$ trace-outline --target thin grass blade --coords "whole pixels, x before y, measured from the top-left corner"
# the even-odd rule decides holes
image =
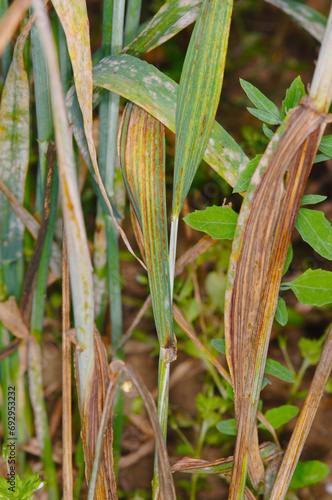
[[[129,45],[122,50],[122,53],[126,53],[138,57],[165,42],[196,20],[199,13],[200,7],[202,0],[193,0],[189,2],[183,2],[183,0],[168,0],[159,10],[146,27]]]
[[[188,48],[181,77],[177,99],[176,114],[176,132],[172,217],[178,217],[185,198],[188,192],[197,169],[203,157],[212,129],[221,91],[228,43],[232,6],[232,0],[204,0],[201,7]]]

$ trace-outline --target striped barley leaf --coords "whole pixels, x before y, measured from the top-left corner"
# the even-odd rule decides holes
[[[150,113],[172,131],[175,132],[175,113],[178,85],[152,65],[128,55],[116,55],[102,59],[94,68],[94,85],[113,91],[134,102]],[[205,151],[204,160],[220,175],[230,184],[234,186],[238,177],[239,170],[243,170],[249,160],[236,142],[218,123],[214,122],[211,134]],[[69,120],[73,125],[75,137],[85,160],[92,170],[92,166],[86,141],[84,137],[82,120],[73,87],[67,94],[67,109]]]
[[[199,12],[202,0],[193,0],[189,2],[182,0],[168,0],[159,10],[146,27],[129,45],[122,50],[122,53],[126,53],[138,57],[144,53],[149,51],[165,42],[187,26],[195,21]]]
[[[29,108],[29,85],[26,71],[24,67],[23,52],[26,40],[32,25],[31,20],[18,37],[15,47],[12,62],[9,69],[2,95],[0,114],[0,154],[1,158],[0,177],[21,205],[24,195],[26,176],[29,158],[29,127],[30,123]],[[0,234],[0,253],[1,261],[9,263],[17,260],[22,256],[23,248],[23,238],[24,226],[12,209],[4,193],[0,192],[1,229]]]
[[[203,157],[212,129],[221,91],[226,56],[232,8],[232,0],[204,0],[189,44],[181,76],[177,100],[176,115],[176,131],[173,200],[172,214],[174,218],[178,217],[183,203],[198,167]]]
[[[173,326],[169,274],[165,180],[165,151],[164,128],[162,124],[142,109],[131,103],[125,109],[119,134],[119,154],[124,180],[134,209],[143,232],[145,254],[155,320],[160,346],[166,349],[174,347]]]

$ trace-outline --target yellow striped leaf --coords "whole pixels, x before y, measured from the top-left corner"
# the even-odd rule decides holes
[[[175,348],[175,343],[173,333],[173,326],[169,272],[165,179],[165,149],[164,128],[162,124],[142,109],[131,103],[125,108],[119,134],[119,156],[124,179],[131,202],[142,229],[145,254],[155,320],[160,346],[166,349]]]

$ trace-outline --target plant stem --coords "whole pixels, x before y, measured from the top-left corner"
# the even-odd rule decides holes
[[[169,391],[169,384],[170,364],[168,358],[169,350],[162,347],[160,347],[159,356],[158,388],[158,417],[163,437],[166,443],[167,429],[168,413]],[[153,492],[152,496],[153,500],[157,500],[159,495],[158,488],[159,484],[158,469],[158,457],[156,452],[155,454],[153,483]]]

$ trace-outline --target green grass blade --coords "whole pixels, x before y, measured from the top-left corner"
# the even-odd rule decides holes
[[[125,24],[124,44],[126,45],[130,43],[137,36],[138,32],[140,18],[141,12],[141,8],[142,0],[128,0]]]
[[[299,25],[319,42],[322,42],[327,21],[326,17],[310,7],[301,2],[290,0],[264,0],[267,2],[279,8],[287,14]]]
[[[129,196],[143,231],[146,259],[155,320],[160,346],[169,350],[173,344],[173,324],[168,264],[167,223],[165,181],[165,147],[163,126],[150,115],[140,108],[130,103],[125,111],[119,135],[119,153],[123,175]]]
[[[175,129],[175,113],[178,85],[152,65],[128,55],[116,55],[104,59],[97,64],[94,69],[94,84],[120,94],[124,97],[136,103],[159,120],[174,133]],[[210,138],[204,154],[205,161],[230,184],[234,186],[238,176],[239,167],[247,165],[248,159],[242,150],[234,140],[218,123],[214,122]],[[71,124],[77,119],[77,113],[71,113],[70,106],[74,105],[72,94],[68,104],[68,108]],[[74,128],[75,137],[79,140],[79,130],[75,131],[76,122]],[[87,160],[86,153],[83,157]]]
[[[195,21],[198,15],[202,0],[193,0],[190,2],[183,2],[183,0],[168,0],[159,10],[149,23],[136,39],[131,42],[128,46],[124,48],[122,52],[138,57],[147,52],[160,45],[175,35],[180,31]]]
[[[188,48],[181,77],[177,99],[176,116],[176,131],[173,198],[172,214],[174,218],[178,217],[183,203],[198,167],[203,157],[211,132],[220,96],[227,50],[229,32],[232,8],[232,0],[204,0]]]
[[[47,166],[46,155],[48,144],[51,138],[53,129],[51,115],[47,69],[43,49],[40,40],[36,23],[31,28],[31,46],[33,67],[36,110],[39,163],[37,182],[36,203],[36,208],[40,215],[42,214],[46,175]]]

